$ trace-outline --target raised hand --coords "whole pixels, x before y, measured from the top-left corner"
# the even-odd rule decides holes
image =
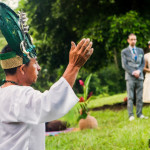
[[[80,69],[82,67],[92,54],[93,53],[92,42],[91,43],[90,39],[83,39],[78,43],[77,47],[76,44],[73,42],[71,42],[71,49],[69,55],[69,63],[63,75],[63,76],[67,81],[70,85],[72,88],[73,86],[77,76],[78,72]]]
[[[82,67],[92,54],[93,52],[92,44],[94,44],[89,40],[91,39],[83,39],[78,43],[77,47],[76,44],[73,42],[71,42],[71,46],[72,44],[71,49],[69,55],[69,64],[73,65],[75,67],[80,67],[78,68]]]

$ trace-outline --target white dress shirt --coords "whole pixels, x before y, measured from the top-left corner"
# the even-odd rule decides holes
[[[135,54],[137,54],[136,50],[136,46],[132,47],[129,45],[129,48],[133,56],[134,56],[133,49],[134,47]]]
[[[136,46],[132,47],[129,45],[129,48],[132,54],[132,55],[133,60],[136,53],[137,56]],[[135,54],[133,52],[133,48],[134,48]],[[140,69],[139,71],[138,69],[139,73],[141,73]],[[133,71],[132,74],[133,76]]]
[[[56,120],[64,115],[78,102],[78,98],[73,91],[71,87],[66,80],[62,76],[49,90],[42,93],[36,90],[29,86],[20,86],[14,85],[3,88],[0,88],[0,150],[45,150],[45,122]]]

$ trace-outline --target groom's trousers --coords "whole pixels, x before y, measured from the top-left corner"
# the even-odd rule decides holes
[[[133,112],[133,104],[134,96],[134,92],[135,90],[136,98],[136,113],[137,117],[141,117],[139,116],[142,115],[142,110],[143,104],[142,100],[143,90],[143,80],[126,80],[127,92],[128,98],[127,105],[129,117],[134,115]]]

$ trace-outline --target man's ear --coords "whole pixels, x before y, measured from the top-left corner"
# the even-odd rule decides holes
[[[24,64],[20,66],[19,69],[20,72],[23,76],[25,74],[25,70],[24,72],[25,68],[24,69],[25,65],[26,64]]]
[[[129,39],[127,39],[128,44],[129,43]]]

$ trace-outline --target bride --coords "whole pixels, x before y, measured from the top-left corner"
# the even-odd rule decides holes
[[[143,86],[143,102],[146,103],[150,103],[150,52],[149,52],[144,55],[145,63],[144,71],[145,73],[145,78]],[[148,43],[148,47],[150,50],[150,40]]]

